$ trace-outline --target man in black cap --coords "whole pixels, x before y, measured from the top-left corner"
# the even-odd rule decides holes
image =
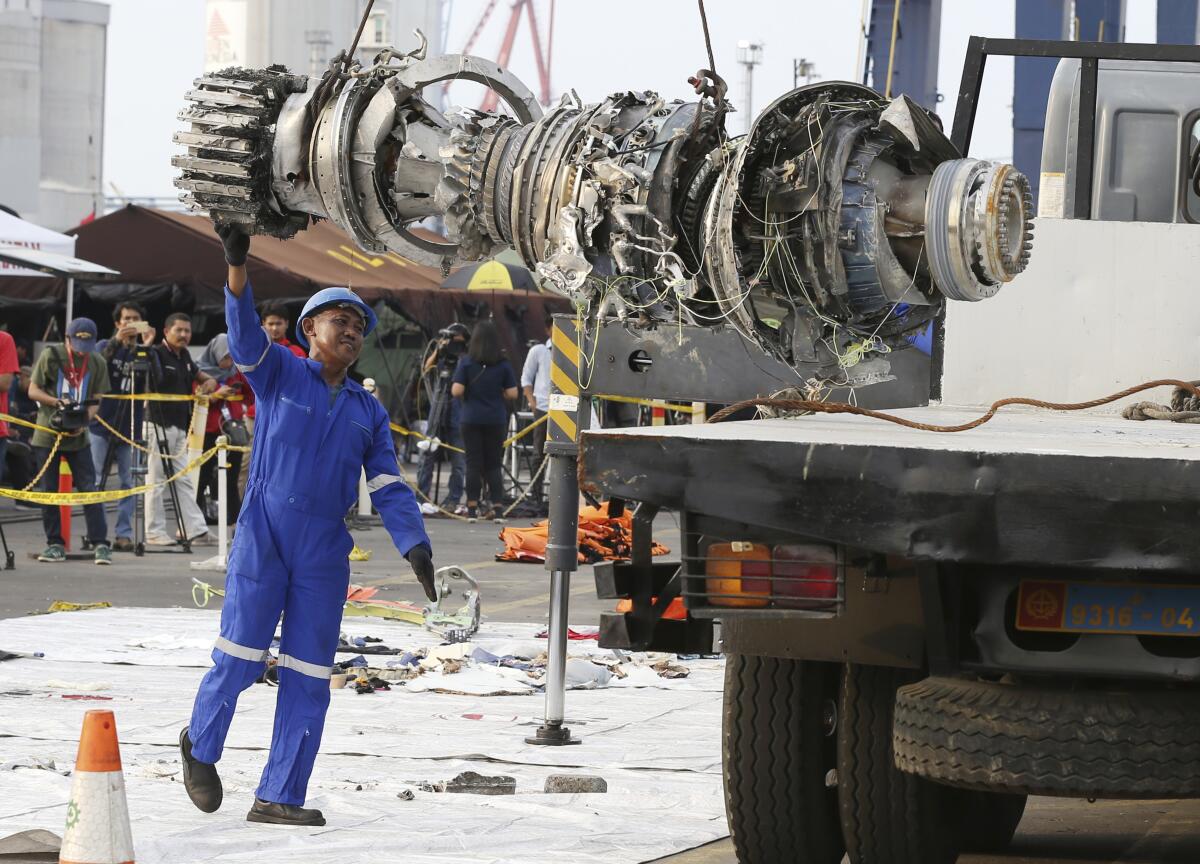
[[[107,365],[95,350],[97,331],[92,319],[80,317],[68,323],[64,345],[48,345],[34,365],[28,396],[39,404],[37,425],[54,429],[61,435],[53,461],[42,475],[40,489],[49,493],[58,491],[60,455],[66,459],[72,476],[74,492],[88,492],[96,490],[96,479],[87,426],[98,410],[95,399],[110,391]],[[110,565],[112,559],[103,504],[84,505],[88,541],[94,546],[94,560],[97,565]],[[61,562],[67,559],[58,506],[46,504],[43,508],[43,523],[48,546],[37,558],[44,562]],[[57,436],[38,429],[32,439],[35,460],[40,466],[50,459]]]

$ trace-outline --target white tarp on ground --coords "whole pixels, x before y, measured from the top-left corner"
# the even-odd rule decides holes
[[[0,209],[0,246],[14,246],[28,249],[45,251],[65,256],[74,256],[76,237],[58,233],[18,218]],[[0,276],[46,276],[45,273],[24,268],[0,260]]]
[[[307,802],[325,811],[327,827],[307,829],[252,825],[244,821],[269,743],[276,689],[256,684],[243,695],[221,764],[226,800],[218,814],[203,815],[190,804],[180,782],[177,743],[217,630],[218,612],[189,609],[114,609],[0,620],[0,650],[45,654],[45,659],[18,659],[0,663],[0,837],[36,827],[62,833],[82,713],[93,708],[112,709],[116,716],[139,864],[199,862],[431,862],[616,864],[649,861],[726,835],[721,794],[719,735],[723,663],[715,660],[684,661],[691,675],[671,681],[626,663],[630,675],[599,689],[571,691],[567,699],[568,723],[585,743],[560,749],[526,746],[542,708],[542,694],[487,696],[435,691],[411,692],[396,683],[391,691],[360,695],[349,689],[335,691]],[[420,783],[450,779],[465,770],[516,777],[516,796],[484,796],[421,792]],[[404,623],[356,617],[343,620],[349,636],[376,636],[393,648],[418,649],[437,645],[437,637]],[[472,644],[505,655],[515,646],[536,647],[536,625],[486,623]],[[546,775],[567,772],[604,776],[608,794],[546,795],[541,792]],[[502,683],[514,670],[469,666],[456,675],[433,673],[446,689],[467,672],[485,685],[490,671]],[[604,653],[592,643],[571,643],[571,656]],[[366,658],[377,666],[395,658],[384,655]],[[414,801],[397,798],[405,789],[415,791]]]

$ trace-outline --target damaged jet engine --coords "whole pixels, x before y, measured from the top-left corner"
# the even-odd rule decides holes
[[[729,323],[768,352],[813,377],[860,385],[887,375],[883,357],[936,316],[946,299],[972,301],[988,298],[1027,266],[1032,236],[1029,183],[1012,165],[962,158],[926,112],[904,96],[889,101],[865,86],[845,82],[819,83],[793,90],[766,107],[743,138],[726,137],[724,84],[703,69],[694,80],[700,102],[668,101],[649,91],[615,93],[598,104],[584,105],[572,93],[544,114],[520,81],[488,60],[458,54],[427,58],[423,47],[408,54],[385,49],[370,67],[335,65],[320,79],[290,74],[282,68],[227,70],[198,79],[179,117],[191,126],[174,138],[188,149],[173,160],[189,208],[258,233],[287,239],[316,217],[330,218],[366,251],[394,253],[444,270],[512,247],[557,290],[572,298],[585,314],[693,324]],[[460,78],[494,88],[508,112],[491,114],[463,108],[440,112],[421,96],[425,87]],[[442,218],[448,242],[431,242],[410,229],[430,217]]]

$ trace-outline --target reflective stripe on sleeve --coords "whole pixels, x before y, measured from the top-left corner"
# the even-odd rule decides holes
[[[256,649],[240,645],[222,637],[218,637],[215,644],[215,648],[223,653],[232,657],[253,662],[265,662],[270,653],[265,649]]]
[[[367,490],[372,493],[391,484],[401,482],[403,478],[396,475],[381,474],[367,481]]]
[[[245,365],[235,362],[235,366],[240,372],[247,373],[251,372],[257,369],[265,359],[269,351],[272,344],[269,338],[266,348],[258,360],[258,361],[253,364],[247,364]]]
[[[281,668],[291,669],[305,675],[315,678],[327,680],[331,677],[331,668],[328,664],[324,666],[303,661],[289,655],[280,653],[277,665]]]

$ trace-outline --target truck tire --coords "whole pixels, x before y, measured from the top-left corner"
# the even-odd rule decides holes
[[[1180,691],[1064,690],[933,677],[901,688],[897,697],[894,743],[898,765],[910,774],[970,789],[984,788],[1015,793],[1120,798],[1200,798],[1200,695]]]
[[[892,751],[892,725],[897,688],[913,679],[916,673],[906,670],[849,664],[844,667],[839,705],[838,732],[838,790],[843,836],[851,864],[953,864],[964,845],[960,841],[961,822],[955,819],[954,791],[897,770]]]
[[[837,667],[830,664],[745,655],[727,655],[723,719],[723,776],[729,830],[739,863],[754,864],[839,864],[844,851],[837,815],[836,791],[827,787],[826,778],[836,761],[835,740],[826,727],[826,704],[836,697]]]

